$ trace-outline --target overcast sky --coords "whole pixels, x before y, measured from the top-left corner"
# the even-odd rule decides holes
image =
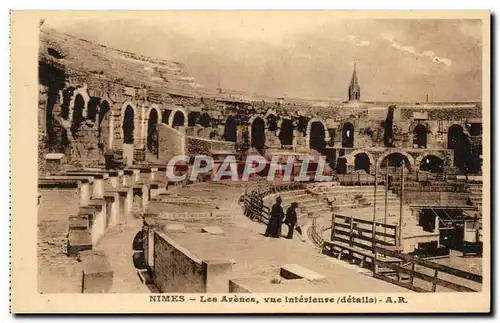
[[[243,13],[227,12],[166,12],[143,20],[126,14],[115,17],[84,19],[69,18],[56,20],[46,19],[45,26],[112,47],[163,59],[175,60],[185,64],[188,72],[202,86],[216,88],[220,82],[222,88],[252,92],[271,96],[347,98],[347,91],[352,71],[352,63],[356,59],[362,100],[403,101],[424,101],[426,93],[432,101],[479,101],[481,97],[481,22],[477,20],[339,20],[327,12],[247,12]]]

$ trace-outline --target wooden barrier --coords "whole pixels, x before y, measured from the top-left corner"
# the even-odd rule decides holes
[[[331,237],[331,241],[323,241],[322,252],[331,256],[336,257],[340,260],[346,254],[350,256],[351,260],[358,260],[362,268],[369,260],[373,269],[375,263],[374,244],[389,246],[396,246],[399,227],[391,225],[366,220],[335,214],[332,215]],[[384,257],[383,261],[391,263],[402,261],[393,257]],[[372,229],[375,224],[375,231]]]
[[[452,282],[438,277],[439,273],[450,275],[460,280],[482,284],[482,276],[469,272],[432,262],[432,261],[420,259],[407,254],[403,254],[388,247],[375,246],[375,258],[374,277],[378,278],[383,280],[412,290],[418,292],[436,292],[437,285],[454,291],[463,292],[474,292],[479,290],[477,290],[456,282]],[[415,286],[415,278],[432,284],[431,291],[419,286]],[[380,256],[396,258],[401,260],[400,264],[389,263],[380,260]],[[379,268],[387,268],[392,271],[382,273]],[[434,270],[434,275],[422,272],[425,270]],[[404,268],[409,265],[412,268]],[[417,267],[418,266],[422,269],[419,271]],[[407,282],[403,281],[406,277]]]

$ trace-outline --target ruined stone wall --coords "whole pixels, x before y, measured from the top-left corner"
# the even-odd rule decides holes
[[[204,293],[205,287],[202,263],[200,259],[198,259],[187,250],[170,239],[155,232],[154,235],[154,282],[157,288],[164,293],[169,292],[180,293],[178,292],[189,293]]]
[[[158,134],[159,140],[158,145],[159,153],[159,157],[158,159],[162,162],[167,163],[173,157],[177,155],[184,155],[186,151],[185,147],[186,143],[185,135],[169,126],[165,124],[159,124],[158,129]]]
[[[235,152],[235,143],[226,141],[211,140],[209,139],[186,136],[186,142],[187,154],[190,156],[200,155],[200,154],[204,155],[211,156],[214,151],[228,151]]]

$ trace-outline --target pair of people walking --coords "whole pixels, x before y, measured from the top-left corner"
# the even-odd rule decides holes
[[[271,209],[269,221],[266,229],[265,236],[268,237],[281,238],[281,230],[282,222],[288,226],[288,233],[286,237],[288,239],[293,239],[293,235],[295,228],[297,224],[297,215],[296,210],[298,207],[298,203],[293,202],[287,210],[285,217],[283,209],[281,205],[282,201],[281,197],[277,197],[276,202]],[[299,227],[296,228],[299,229]]]

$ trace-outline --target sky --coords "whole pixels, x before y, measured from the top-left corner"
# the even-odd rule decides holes
[[[45,26],[108,46],[157,58],[177,61],[185,64],[188,73],[203,87],[214,88],[220,86],[227,89],[250,92],[276,97],[310,97],[346,99],[354,61],[356,61],[358,78],[361,88],[361,99],[368,101],[424,101],[428,94],[430,101],[481,101],[482,29],[481,20],[435,19],[340,19],[327,11],[305,12],[278,11],[258,12],[193,12],[165,12],[144,18],[125,13],[83,18],[68,16],[64,19],[46,19]]]

